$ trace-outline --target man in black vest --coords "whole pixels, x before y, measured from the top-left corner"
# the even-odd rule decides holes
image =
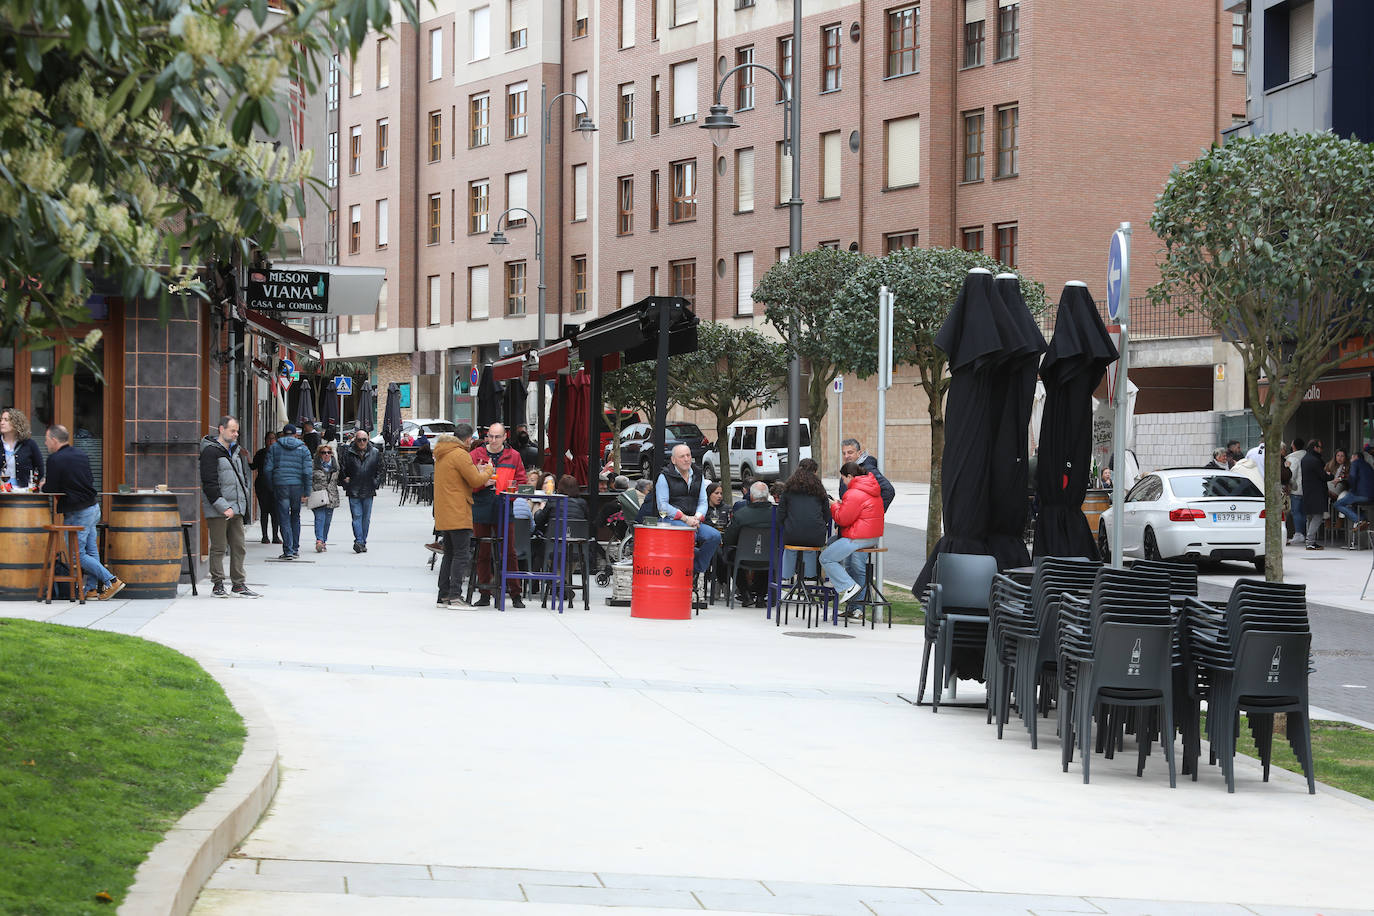
[[[707,497],[701,470],[694,468],[690,449],[685,443],[673,447],[670,466],[662,471],[655,484],[655,501],[661,515],[666,514],[672,523],[695,529],[694,578],[699,579],[701,574],[709,568],[721,542],[721,533],[703,522],[707,511]]]

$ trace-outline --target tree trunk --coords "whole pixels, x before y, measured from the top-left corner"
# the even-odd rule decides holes
[[[718,464],[720,483],[724,495],[723,499],[726,506],[733,505],[732,492],[731,464],[728,453],[728,423],[722,415],[716,415],[716,449],[720,460]]]
[[[826,435],[823,421],[828,412],[827,387],[829,382],[812,372],[808,392],[808,417],[810,424],[811,455],[821,466],[823,476],[827,454],[825,450]]]
[[[1283,496],[1280,481],[1280,471],[1283,460],[1281,454],[1282,447],[1281,436],[1283,429],[1282,423],[1277,422],[1270,410],[1271,415],[1264,431],[1264,483],[1266,511],[1265,538],[1266,582],[1283,582],[1283,550],[1284,542]]]
[[[945,435],[942,398],[938,396],[928,397],[928,410],[931,426],[931,453],[929,498],[926,539],[926,551],[927,557],[932,553],[936,544],[942,536],[943,519],[942,492],[942,461]]]

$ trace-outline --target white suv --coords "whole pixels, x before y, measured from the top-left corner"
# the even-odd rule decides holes
[[[754,479],[773,480],[782,476],[787,453],[788,419],[773,419],[741,421],[727,427],[728,446],[723,442],[704,455],[702,461],[705,476],[711,480],[718,480],[723,454],[730,465],[732,479],[744,486]],[[809,421],[802,417],[800,435],[800,458],[811,458]]]

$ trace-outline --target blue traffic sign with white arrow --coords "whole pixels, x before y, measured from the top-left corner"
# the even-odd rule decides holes
[[[1129,264],[1129,248],[1123,233],[1119,230],[1113,233],[1109,249],[1108,281],[1107,285],[1108,315],[1111,320],[1117,320],[1122,312],[1123,303],[1122,299],[1123,281],[1128,276]]]

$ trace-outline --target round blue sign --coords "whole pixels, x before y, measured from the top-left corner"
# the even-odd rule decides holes
[[[476,387],[479,383],[479,374],[478,369],[474,367],[471,369],[470,376],[470,384]]]
[[[1113,232],[1109,250],[1109,259],[1107,285],[1108,315],[1111,320],[1117,319],[1121,309],[1122,282],[1127,268],[1127,250],[1124,245],[1121,231]]]

